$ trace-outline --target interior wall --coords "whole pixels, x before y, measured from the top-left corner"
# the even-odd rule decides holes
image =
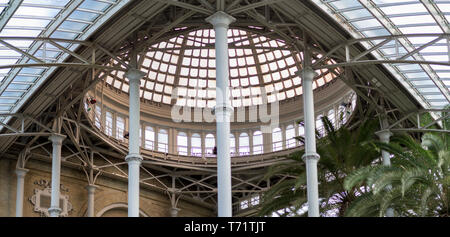
[[[107,177],[103,177],[100,175],[96,182],[97,187],[95,193],[95,197],[94,214],[96,215],[106,207],[115,206],[120,206],[104,212],[102,216],[126,216],[127,211],[126,207],[127,201],[127,182]],[[67,195],[72,208],[68,215],[70,217],[79,217],[86,216],[88,192],[86,188],[87,184],[86,177],[83,171],[74,168],[62,167],[61,172],[61,195]],[[44,161],[34,160],[31,158],[27,163],[25,168],[29,170],[25,177],[24,184],[24,194],[23,217],[38,217],[43,215],[36,210],[31,200],[33,195],[39,190],[45,189],[45,184],[50,184],[51,178],[51,168],[50,157],[48,162]],[[17,177],[15,173],[15,168],[16,160],[0,158],[0,216],[5,217],[15,217],[16,193]],[[140,193],[140,209],[145,214],[140,216],[157,217],[169,217],[171,207],[168,195],[153,191],[141,186]],[[178,216],[183,217],[201,217],[214,216],[214,210],[181,199],[178,204],[179,211]]]

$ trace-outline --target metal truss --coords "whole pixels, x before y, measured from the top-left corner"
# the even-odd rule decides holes
[[[444,62],[439,61],[418,60],[412,57],[420,55],[421,51],[425,51],[428,47],[437,45],[442,46],[442,44],[436,43],[442,40],[446,40],[450,38],[450,33],[444,33],[442,34],[406,34],[392,35],[372,37],[353,39],[343,42],[334,47],[330,50],[312,65],[314,69],[330,68],[365,65],[382,64],[388,63],[393,64],[415,64],[438,65],[450,66],[450,52],[448,50],[450,46],[448,43],[443,45],[447,47],[447,52],[440,52],[443,54],[448,55],[449,61]],[[398,42],[412,38],[422,38],[424,37],[428,37],[435,38],[430,41],[422,43],[418,45],[410,51],[406,53],[400,53],[399,48],[403,46]],[[366,57],[373,52],[394,41],[393,47],[395,51],[395,55],[389,55],[389,57],[380,58]],[[346,58],[344,62],[333,64],[323,64],[323,61],[330,57],[339,59],[342,57],[336,53],[345,51]],[[357,44],[361,44],[368,45],[368,48],[362,52],[352,57],[351,47]],[[375,45],[369,43],[372,41],[382,41]]]
[[[450,119],[450,110],[446,109],[425,109],[421,110],[415,111],[404,116],[394,123],[386,127],[385,130],[388,130],[392,132],[409,132],[418,133],[431,132],[450,133],[449,128],[443,127],[442,121]],[[430,121],[423,118],[423,116],[432,113],[438,113],[442,115],[438,119]],[[413,119],[417,122],[412,127],[409,123],[409,126],[404,124],[404,122],[409,119]]]
[[[9,68],[40,67],[84,67],[100,69],[106,69],[126,71],[129,67],[127,63],[124,62],[108,50],[94,42],[43,37],[0,37],[0,49],[8,49],[13,50],[22,56],[16,56],[16,58],[21,58],[23,57],[27,59],[22,63],[7,65],[0,65],[0,69]],[[47,47],[42,47],[42,54],[36,56],[27,52],[26,49],[20,46],[23,41],[29,41],[40,42],[38,43]],[[96,63],[96,50],[106,54],[124,67],[120,67],[106,66],[103,64]],[[61,44],[80,45],[87,47],[91,51],[90,58],[84,57],[78,54],[71,48],[66,48]],[[57,62],[53,59],[46,56],[56,52],[57,53],[65,53],[71,56],[75,59],[70,62]],[[2,83],[1,92],[10,84],[7,83]]]
[[[0,131],[5,128],[4,132],[0,133],[0,137],[21,136],[49,136],[56,133],[53,129],[45,125],[34,118],[32,116],[20,113],[0,113]],[[17,129],[2,122],[3,120],[8,119],[8,120],[14,118],[19,120],[21,125],[19,129]],[[30,123],[34,125],[36,131],[29,131],[25,130],[25,123]],[[42,129],[42,131],[38,130]]]

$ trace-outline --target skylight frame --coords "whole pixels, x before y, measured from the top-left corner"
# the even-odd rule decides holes
[[[382,34],[370,35],[366,35],[370,32],[371,34],[378,30],[387,33],[386,35],[396,35],[409,32],[403,32],[407,27],[425,29],[424,26],[432,26],[436,29],[440,29],[434,33],[450,33],[446,23],[442,23],[445,19],[445,14],[439,10],[439,6],[444,1],[436,1],[432,3],[425,1],[410,1],[383,3],[383,0],[377,0],[371,1],[367,0],[353,1],[351,6],[338,8],[337,5],[345,5],[344,1],[338,0],[313,0],[314,3],[324,10],[338,21],[338,23],[346,25],[346,29],[356,38],[364,38],[383,35]],[[441,66],[417,65],[417,67],[427,74],[429,78],[423,77],[414,78],[414,80],[407,79],[408,72],[399,68],[405,64],[395,65],[391,65],[383,64],[408,90],[424,108],[440,108],[449,103],[450,94],[449,91],[450,86],[442,77],[443,73],[435,70]],[[434,19],[434,23],[426,22],[421,22],[404,25],[393,24],[392,18],[402,17],[410,17],[413,16],[430,16]],[[440,96],[435,92],[435,97],[441,99],[431,99],[427,98],[424,89],[429,89],[434,86],[417,86],[415,82],[424,80],[433,80],[437,83],[434,87],[440,91]],[[424,61],[427,59],[438,59],[443,58],[444,54],[437,52],[423,52],[421,51],[412,57],[412,59]],[[378,21],[380,25],[366,29],[356,26],[355,22],[371,19]],[[386,45],[372,52],[372,55],[379,59],[386,59],[395,55],[388,55],[382,51],[390,47]],[[412,43],[410,38],[406,38],[401,45],[405,51],[410,52],[414,50],[417,46]],[[410,12],[395,13],[382,11],[390,7],[398,7]],[[349,16],[347,12],[355,13],[357,10],[361,14],[366,11],[361,17]],[[418,6],[423,10],[418,12],[411,11],[411,5]],[[373,47],[378,42],[362,43],[366,48]],[[439,45],[435,44],[429,47],[437,47],[442,46],[446,43],[439,43]],[[449,49],[447,47],[447,55]]]

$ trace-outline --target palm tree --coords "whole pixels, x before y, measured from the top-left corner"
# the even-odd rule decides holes
[[[322,216],[329,215],[330,211],[341,217],[351,202],[357,197],[354,195],[364,191],[357,186],[349,190],[344,189],[344,180],[347,175],[357,169],[366,166],[370,164],[379,157],[379,153],[372,144],[375,138],[374,133],[377,129],[378,124],[372,120],[363,121],[358,128],[352,130],[346,127],[336,129],[326,116],[322,118],[326,135],[322,137],[316,132],[318,140],[317,143],[317,151],[321,157],[318,164],[319,194],[321,201],[320,207]],[[269,189],[263,197],[260,215],[266,215],[281,208],[289,207],[291,212],[285,215],[298,215],[299,210],[304,207],[307,201],[306,196],[306,172],[304,163],[301,158],[305,151],[293,152],[289,157],[292,162],[278,165],[271,168],[266,176],[267,178],[274,177],[284,177],[284,179]],[[299,140],[302,141],[305,139],[300,137]]]
[[[409,135],[405,134],[396,135],[391,140],[391,144],[375,143],[379,149],[383,149],[393,154],[392,165],[388,167],[380,165],[364,167],[354,172],[346,178],[344,187],[348,190],[352,190],[356,186],[360,186],[363,184],[370,187],[370,192],[360,196],[355,202],[353,202],[346,215],[351,216],[382,216],[388,207],[392,207],[398,216],[450,216],[449,200],[450,174],[450,135],[446,133],[427,133],[422,136],[422,142],[419,142]],[[443,123],[443,129],[450,128],[450,119],[445,119]]]

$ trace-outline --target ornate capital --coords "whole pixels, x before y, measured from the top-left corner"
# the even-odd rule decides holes
[[[311,82],[314,78],[315,77],[319,75],[310,67],[306,67],[299,71],[297,71],[297,75],[303,79],[304,80],[311,80]]]
[[[94,193],[96,189],[98,186],[97,186],[93,184],[90,184],[86,186],[86,188],[88,191],[88,193]]]
[[[223,27],[228,28],[229,24],[230,24],[237,20],[232,16],[222,11],[218,11],[204,20],[210,23],[215,27]]]
[[[15,172],[17,176],[18,177],[23,178],[29,170],[28,169],[20,168],[16,168]]]
[[[379,137],[380,141],[387,143],[389,142],[390,138],[393,134],[393,133],[389,131],[391,130],[386,129],[384,130],[383,130],[375,132],[375,134]]]
[[[58,145],[62,145],[62,141],[66,138],[66,136],[61,134],[51,134],[53,135],[49,136],[49,140],[53,142],[51,143]]]
[[[129,79],[130,82],[134,81],[138,81],[146,75],[145,73],[137,69],[130,69],[125,73],[125,77]]]
[[[320,159],[320,155],[316,153],[311,153],[307,154],[305,153],[302,157],[302,158],[306,163],[309,159],[310,160],[318,161]]]

